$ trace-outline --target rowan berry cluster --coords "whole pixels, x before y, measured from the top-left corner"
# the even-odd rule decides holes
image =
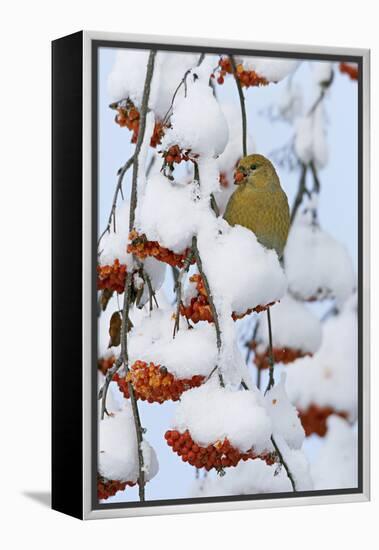
[[[190,320],[195,324],[201,321],[213,322],[214,321],[212,312],[209,304],[208,297],[201,274],[195,274],[190,277],[190,282],[195,283],[197,292],[198,292],[197,296],[192,297],[188,305],[181,304],[180,309],[180,314]],[[232,317],[234,321],[241,319],[247,315],[251,314],[253,312],[259,313],[265,310],[275,303],[273,302],[265,305],[259,305],[253,308],[249,308],[243,314],[232,313]]]
[[[126,264],[120,264],[119,260],[115,259],[112,265],[97,265],[97,286],[98,290],[105,290],[105,289],[118,292],[120,294],[124,292],[125,283],[126,275]]]
[[[223,188],[228,188],[229,186],[229,181],[226,174],[223,172],[221,172],[219,178],[220,186]]]
[[[357,65],[353,65],[349,63],[340,62],[339,69],[342,74],[347,74],[350,78],[352,80],[358,80],[358,69]]]
[[[116,480],[109,480],[103,477],[98,474],[97,477],[97,490],[98,500],[105,500],[114,495],[119,491],[125,490],[126,486],[132,487],[137,483],[128,481],[123,482]]]
[[[206,447],[198,445],[192,438],[188,430],[182,433],[176,430],[168,430],[165,434],[165,438],[167,443],[172,449],[176,453],[186,462],[197,468],[204,468],[208,471],[213,468],[220,472],[226,467],[235,467],[242,460],[254,459],[259,458],[266,461],[266,463],[270,465],[276,462],[276,455],[268,452],[257,454],[253,450],[243,453],[233,447],[227,438],[222,441],[218,441]]]
[[[132,253],[133,254],[141,259],[151,256],[160,261],[176,267],[183,267],[183,263],[187,256],[187,250],[180,254],[172,252],[172,251],[162,246],[156,241],[148,241],[144,235],[140,235],[134,230],[129,234],[130,243],[127,248],[128,253]]]
[[[327,418],[333,414],[340,416],[342,418],[347,419],[348,415],[346,412],[338,412],[329,406],[321,407],[315,404],[311,404],[306,410],[299,410],[299,417],[307,437],[314,433],[322,437],[324,437],[327,431]]]
[[[172,145],[168,150],[163,152],[162,155],[166,164],[171,166],[175,163],[178,164],[183,161],[187,161],[190,160],[190,150],[183,150],[177,145]],[[194,158],[199,155],[193,155]]]
[[[203,383],[204,376],[196,375],[189,379],[178,379],[164,367],[150,363],[149,364],[143,361],[136,361],[132,366],[126,377],[121,378],[117,375],[112,379],[116,381],[125,398],[129,398],[129,393],[128,382],[131,382],[135,391],[136,398],[153,403],[157,403],[161,404],[168,400],[177,401],[185,390],[198,387]]]
[[[140,121],[140,114],[138,110],[131,101],[127,101],[125,105],[121,105],[117,107],[117,113],[115,118],[115,122],[121,127],[126,127],[133,132],[131,140],[132,143],[136,143],[138,136]],[[164,131],[163,126],[161,122],[155,122],[153,133],[150,142],[151,147],[156,147],[161,141]]]
[[[236,72],[235,74],[238,79],[243,87],[258,86],[263,86],[269,83],[267,79],[263,77],[258,75],[254,70],[245,70],[242,64],[238,64],[236,67]],[[224,83],[224,79],[227,74],[232,74],[233,70],[232,63],[228,57],[222,57],[219,62],[219,66],[220,68],[217,77],[217,81],[220,85]]]
[[[293,362],[297,359],[308,356],[312,356],[312,354],[308,352],[304,352],[299,349],[294,349],[286,347],[278,348],[274,346],[272,350],[273,358],[275,363],[279,363],[288,364]],[[254,364],[260,369],[265,369],[269,368],[270,354],[269,347],[264,352],[260,353],[255,352]],[[256,341],[251,344],[252,349],[256,350],[257,345]]]

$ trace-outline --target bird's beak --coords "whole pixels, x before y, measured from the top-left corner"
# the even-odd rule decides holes
[[[243,170],[237,169],[234,174],[234,181],[235,185],[239,185],[245,181],[246,179],[246,175]]]

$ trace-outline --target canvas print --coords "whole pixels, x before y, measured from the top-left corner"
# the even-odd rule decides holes
[[[205,51],[120,44],[99,46],[96,50],[95,92],[97,233],[96,238],[96,356],[93,367],[95,372],[96,466],[93,475],[98,506],[211,501],[215,499],[261,498],[358,491],[360,471],[359,312],[359,66],[347,59],[254,52]]]

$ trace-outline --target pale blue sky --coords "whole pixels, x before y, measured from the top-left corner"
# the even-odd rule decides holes
[[[329,121],[327,128],[330,160],[327,166],[320,171],[321,191],[319,202],[319,220],[323,228],[344,244],[349,249],[355,268],[357,264],[357,84],[336,70],[329,97],[325,101]],[[104,228],[110,209],[118,169],[132,153],[134,146],[130,144],[130,132],[114,123],[114,112],[109,109],[109,100],[107,92],[107,78],[113,64],[116,50],[109,48],[100,48],[99,53],[99,178],[98,216],[100,231]],[[141,413],[143,424],[147,429],[146,437],[156,450],[160,464],[160,472],[146,487],[146,500],[158,499],[185,498],[189,496],[189,491],[195,475],[195,469],[181,461],[166,444],[163,436],[170,423],[174,404],[169,402],[162,405],[141,403]],[[276,85],[246,90],[246,103],[249,133],[253,136],[257,152],[266,155],[289,140],[291,135],[291,126],[282,122],[271,122],[260,112],[278,99],[285,82]],[[278,172],[283,186],[291,203],[297,188],[299,176],[298,172],[291,173],[279,167]],[[229,102],[238,101],[235,85],[231,78],[227,78],[224,85],[217,88],[219,100]],[[308,61],[304,61],[296,76],[308,93],[310,76]],[[128,488],[125,493],[119,493],[107,502],[133,501],[139,498],[136,489]],[[315,439],[307,444],[309,448],[317,449],[319,442]],[[129,178],[125,178],[125,192],[128,193]]]

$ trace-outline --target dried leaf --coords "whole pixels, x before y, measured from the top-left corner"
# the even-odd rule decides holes
[[[122,318],[119,312],[117,311],[112,314],[110,321],[109,330],[110,339],[108,347],[112,347],[112,346],[116,347],[120,345],[121,332]]]
[[[100,299],[101,310],[104,311],[105,311],[109,301],[111,298],[113,294],[113,290],[111,290],[107,288],[106,288],[101,292]]]

